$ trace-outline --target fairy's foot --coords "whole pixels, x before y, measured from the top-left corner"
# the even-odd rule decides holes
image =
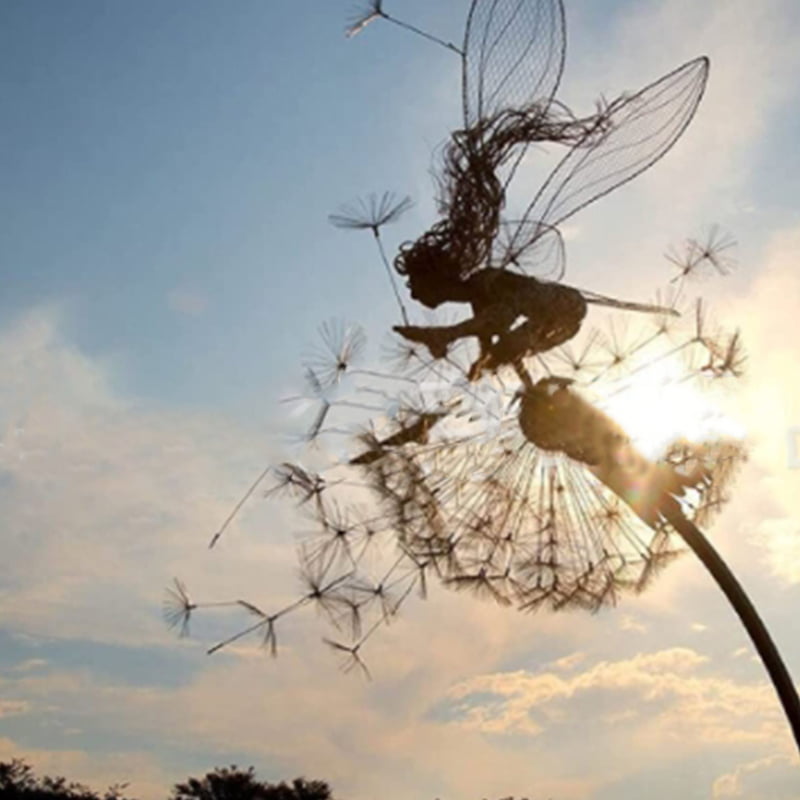
[[[433,358],[437,359],[441,359],[446,357],[451,338],[447,332],[441,329],[428,327],[412,326],[394,326],[393,330],[408,340],[423,344],[427,347]]]

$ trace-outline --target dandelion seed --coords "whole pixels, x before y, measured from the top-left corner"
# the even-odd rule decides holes
[[[352,38],[361,32],[371,23],[376,20],[385,16],[382,10],[382,0],[371,0],[371,2],[362,9],[358,10],[353,13],[344,34],[349,38]]]
[[[304,589],[301,601],[314,604],[329,620],[337,619],[342,609],[342,600],[338,590],[352,577],[352,569],[332,577],[328,576],[333,566],[332,560],[319,559],[319,553],[312,547],[306,547],[301,550],[300,557],[300,579]]]
[[[362,613],[365,603],[364,599],[359,597],[353,592],[351,587],[348,586],[340,595],[339,599],[341,608],[339,615],[332,619],[333,624],[338,628],[345,628],[354,639],[360,638],[362,631]]]
[[[336,503],[320,503],[316,508],[316,520],[320,527],[320,531],[304,544],[307,563],[315,562],[315,568],[320,575],[325,574],[334,566],[343,566],[349,569],[355,567],[355,558],[353,552],[357,531],[347,512]]]
[[[397,199],[393,192],[384,192],[380,197],[375,194],[370,194],[366,200],[359,198],[355,204],[342,206],[339,212],[329,216],[329,220],[335,227],[354,230],[370,230],[377,238],[381,228],[396,221],[405,213],[413,207],[413,201],[407,196]]]
[[[673,335],[678,325],[678,308],[681,298],[681,291],[671,286],[664,291],[657,292],[656,297],[656,305],[662,306],[668,310],[663,313],[654,315],[650,317],[655,327],[657,336],[664,336],[669,337]]]
[[[370,195],[367,201],[360,199],[355,206],[344,206],[339,213],[329,216],[329,222],[340,228],[358,230],[371,230],[378,248],[382,262],[405,325],[408,325],[408,317],[398,289],[396,280],[382,243],[380,232],[382,227],[395,221],[414,205],[408,196],[397,201],[393,193],[386,192],[379,198],[374,194]]]
[[[371,675],[359,652],[362,642],[357,643],[356,645],[348,646],[338,642],[326,638],[322,640],[335,651],[346,656],[342,664],[342,671],[349,674],[355,667],[359,668],[367,679],[371,681]]]
[[[629,327],[623,322],[611,320],[609,324],[607,335],[600,345],[606,354],[607,360],[603,370],[600,375],[610,378],[621,373],[626,366],[630,358],[636,353],[643,341],[641,337],[637,340],[630,332]]]
[[[426,348],[394,333],[389,340],[383,347],[383,359],[392,373],[403,374],[410,371],[412,375],[423,370],[432,363]]]
[[[736,246],[736,241],[730,236],[721,232],[717,225],[711,227],[704,241],[691,240],[692,245],[697,253],[700,261],[709,264],[719,275],[728,275],[735,262],[728,254],[728,251]]]
[[[593,330],[587,337],[582,347],[578,348],[574,343],[568,343],[553,351],[547,361],[567,367],[574,376],[581,376],[586,371],[597,367],[600,362],[597,359],[598,351],[603,346],[599,341],[599,331]]]
[[[484,566],[477,573],[456,575],[445,579],[442,584],[457,590],[469,590],[481,598],[489,598],[502,605],[508,606],[511,602],[508,596],[495,584],[505,582],[510,576],[505,574],[493,576],[488,573]]]
[[[718,226],[712,226],[705,240],[688,239],[681,250],[672,247],[666,254],[666,258],[678,269],[678,274],[672,279],[673,283],[686,279],[701,276],[708,266],[719,275],[727,275],[735,263],[728,253],[730,249],[736,246],[736,241],[731,237],[720,232]]]
[[[391,618],[396,612],[399,606],[399,602],[398,598],[394,596],[389,587],[383,582],[373,584],[363,581],[357,581],[352,584],[352,590],[356,593],[364,595],[368,598],[368,602],[373,602],[378,604],[383,622],[387,624]]]
[[[416,27],[391,16],[382,9],[383,0],[371,0],[365,7],[354,12],[345,31],[346,37],[351,38],[358,34],[371,23],[377,19],[383,19],[452,51],[459,55],[463,55],[461,50],[451,43],[438,38]]]
[[[398,419],[399,430],[381,439],[377,437],[371,432],[367,431],[359,437],[361,443],[364,447],[364,452],[349,461],[351,465],[367,465],[385,456],[388,450],[410,444],[427,444],[430,431],[441,419],[447,416],[447,412],[442,411],[430,412],[416,412],[410,409],[405,413],[399,413]]]
[[[296,601],[275,614],[267,614],[258,607],[251,603],[243,600],[237,600],[218,605],[237,606],[243,608],[249,613],[257,617],[258,621],[229,637],[219,642],[207,650],[207,654],[211,655],[239,640],[263,628],[261,645],[269,650],[271,656],[275,657],[277,653],[277,642],[275,624],[278,619],[302,605],[302,600]]]
[[[313,499],[317,503],[321,503],[321,498],[328,486],[326,479],[317,473],[305,469],[300,465],[288,462],[284,462],[272,470],[275,480],[275,484],[263,494],[267,497],[287,493],[295,497],[300,505],[304,505]]]
[[[339,320],[331,320],[320,326],[319,333],[323,345],[308,358],[306,377],[311,391],[317,396],[324,400],[326,391],[340,382],[361,356],[366,346],[366,336],[360,326],[348,325]]]
[[[715,378],[719,378],[731,376],[737,378],[743,377],[744,371],[744,366],[747,360],[741,340],[739,331],[727,337],[721,336],[716,339],[705,339],[704,343],[708,351],[709,361],[701,368],[701,372]]]
[[[189,626],[192,613],[198,606],[191,601],[185,586],[179,579],[175,578],[173,582],[174,588],[167,588],[164,604],[164,617],[170,629],[178,628],[180,638],[189,636]]]

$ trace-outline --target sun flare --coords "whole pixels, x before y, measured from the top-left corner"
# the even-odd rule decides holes
[[[645,365],[614,384],[602,402],[604,410],[621,425],[644,455],[654,459],[662,455],[670,443],[682,438],[698,443],[723,438],[743,439],[746,434],[745,426],[726,412],[722,393],[686,380],[686,364],[676,356]]]

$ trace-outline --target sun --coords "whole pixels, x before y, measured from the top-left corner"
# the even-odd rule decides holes
[[[677,355],[649,364],[644,364],[610,386],[601,403],[604,411],[622,426],[638,449],[647,457],[656,459],[663,455],[669,444],[679,439],[686,439],[695,443],[706,442],[722,438],[743,439],[747,434],[743,424],[726,412],[723,392],[686,380],[686,365]]]

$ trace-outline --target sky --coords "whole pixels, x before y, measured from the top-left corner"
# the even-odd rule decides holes
[[[369,235],[336,230],[326,218],[344,203],[387,189],[413,198],[416,206],[384,234],[389,250],[425,231],[436,215],[431,174],[437,151],[460,120],[460,70],[454,54],[378,20],[353,40],[342,35],[351,7],[347,0],[210,2],[3,0],[0,4],[0,368],[0,483],[3,568],[0,572],[0,759],[23,756],[44,773],[59,773],[99,788],[127,780],[131,795],[151,800],[177,781],[227,763],[255,766],[262,779],[320,778],[349,800],[521,796],[555,800],[796,799],[800,794],[797,754],[771,687],[738,621],[703,568],[688,555],[669,566],[648,591],[594,615],[579,612],[524,614],[433,587],[426,601],[409,602],[398,620],[369,643],[370,682],[341,671],[321,640],[327,629],[312,612],[292,619],[275,660],[247,638],[209,657],[205,650],[242,620],[224,615],[198,621],[190,638],[178,639],[162,620],[163,591],[177,575],[202,599],[238,597],[271,603],[296,591],[296,543],[308,522],[255,494],[214,551],[207,540],[265,465],[297,453],[305,419],[286,398],[302,390],[302,365],[324,320],[343,319],[363,325],[374,352],[399,314]],[[567,0],[568,60],[558,97],[586,112],[599,97],[631,92],[701,53],[712,60],[708,89],[695,119],[673,152],[646,174],[577,215],[565,226],[569,283],[619,297],[647,300],[671,278],[665,250],[715,224],[736,239],[736,269],[697,287],[722,323],[741,330],[749,357],[747,373],[720,402],[745,433],[750,456],[709,536],[751,594],[794,675],[800,675],[800,386],[796,366],[796,309],[800,307],[800,165],[799,8],[793,1]],[[469,3],[464,0],[386,0],[387,11],[458,43]],[[538,161],[516,175],[513,197],[534,195]],[[669,412],[654,407],[641,416],[647,427]]]

